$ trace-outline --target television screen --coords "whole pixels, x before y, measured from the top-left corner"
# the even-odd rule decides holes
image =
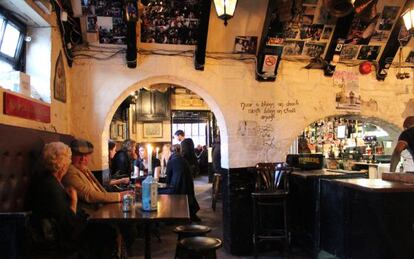
[[[337,138],[346,138],[346,125],[341,125],[337,127]]]

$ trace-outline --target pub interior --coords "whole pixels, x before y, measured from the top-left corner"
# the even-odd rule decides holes
[[[411,258],[411,243],[414,238],[414,179],[413,175],[414,79],[414,0],[179,0],[1,0],[0,5],[0,210],[0,258],[181,258]],[[114,170],[107,141],[114,143],[117,153],[124,153],[127,171]],[[194,141],[191,157],[200,156],[194,164],[186,157],[187,148],[184,144],[189,137]],[[163,146],[172,147],[171,159],[165,159]],[[185,131],[185,140],[179,139],[178,131]],[[86,181],[90,192],[79,184]]]

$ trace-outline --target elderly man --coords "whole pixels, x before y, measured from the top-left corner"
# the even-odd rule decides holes
[[[410,116],[405,119],[405,120],[403,124],[404,131],[401,133],[398,139],[397,145],[395,147],[392,155],[390,168],[390,172],[395,172],[398,164],[401,158],[401,154],[403,150],[408,150],[412,157],[414,157],[414,116]]]
[[[78,194],[79,199],[82,203],[83,207],[97,203],[120,202],[122,197],[126,193],[107,192],[88,168],[88,164],[90,160],[91,154],[93,151],[93,146],[89,141],[78,139],[71,142],[70,146],[72,151],[72,163],[69,168],[67,174],[63,177],[62,182],[66,186],[70,186],[75,188]]]
[[[88,141],[80,139],[73,140],[70,145],[72,153],[72,163],[69,168],[67,173],[62,180],[63,185],[67,187],[70,186],[74,188],[77,192],[80,203],[79,204],[84,208],[91,208],[100,203],[120,202],[125,194],[129,193],[128,191],[124,192],[107,192],[88,168],[88,164],[90,160],[91,154],[93,151],[93,145]],[[135,225],[125,224],[120,224],[119,226],[125,241],[127,249],[130,249],[136,235]]]

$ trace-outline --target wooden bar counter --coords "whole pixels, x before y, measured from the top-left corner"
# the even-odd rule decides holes
[[[290,220],[290,228],[292,235],[292,241],[298,244],[307,250],[316,257],[319,252],[320,222],[320,183],[321,179],[332,179],[355,178],[367,178],[368,176],[367,171],[355,171],[339,170],[322,169],[318,170],[308,170],[310,171],[294,170],[292,173],[290,187],[290,212],[289,216]]]
[[[414,237],[414,184],[386,181],[379,179],[322,179],[320,185],[320,248],[340,258],[413,258],[412,249]]]

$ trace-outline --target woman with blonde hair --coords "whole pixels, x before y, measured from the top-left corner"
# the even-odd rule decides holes
[[[171,154],[171,144],[164,144],[162,148],[161,159],[160,158],[161,168],[161,174],[162,176],[166,176],[166,170],[169,158],[170,158]]]
[[[112,258],[113,253],[116,249],[115,237],[117,233],[112,229],[99,226],[87,226],[86,218],[82,214],[78,213],[77,204],[78,199],[76,190],[72,187],[64,188],[61,182],[66,173],[71,162],[71,149],[65,144],[61,142],[53,142],[45,145],[42,151],[42,158],[44,173],[40,178],[34,179],[33,188],[33,225],[41,237],[52,245],[56,245],[59,252],[63,255],[73,255],[77,253],[83,258]]]

